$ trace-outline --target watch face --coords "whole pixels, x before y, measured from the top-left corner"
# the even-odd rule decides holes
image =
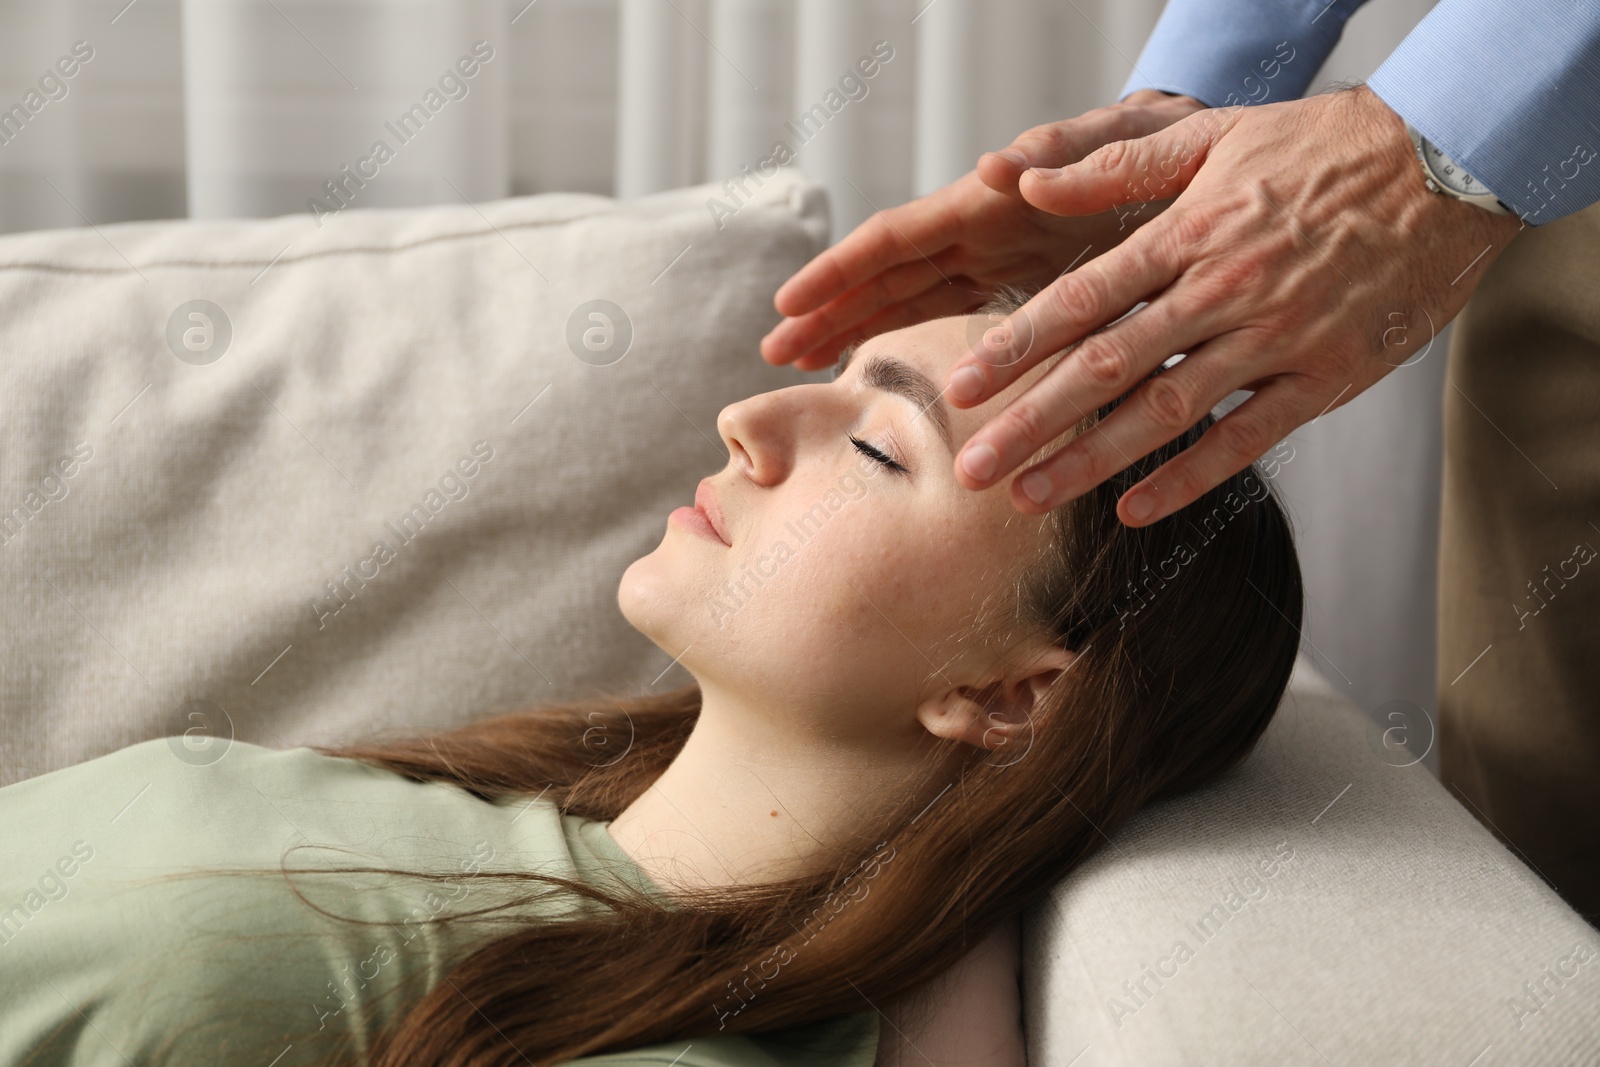
[[[1455,193],[1465,195],[1481,195],[1489,193],[1488,189],[1462,168],[1450,157],[1426,138],[1422,138],[1422,145],[1429,170],[1436,181]]]

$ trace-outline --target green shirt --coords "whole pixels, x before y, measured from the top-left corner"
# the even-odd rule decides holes
[[[0,1067],[229,1064],[286,1067],[323,1063],[336,1054],[367,1051],[383,1023],[442,979],[452,964],[509,927],[596,907],[563,890],[494,920],[432,924],[422,920],[469,911],[542,885],[470,877],[478,870],[537,870],[612,889],[626,882],[670,902],[606,831],[609,823],[561,814],[551,800],[520,797],[489,803],[454,785],[416,782],[385,769],[300,748],[277,750],[241,742],[201,751],[169,738],[152,740],[0,789]],[[583,1058],[581,1064],[675,1064],[681,1067],[872,1065],[879,1035],[876,1013],[865,1012],[762,1035],[719,1034]],[[334,866],[385,867],[447,874],[443,880],[328,871]],[[252,868],[265,874],[219,874],[221,868]],[[281,865],[315,873],[283,875]]]

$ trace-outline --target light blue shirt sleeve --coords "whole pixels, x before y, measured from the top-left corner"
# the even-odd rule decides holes
[[[1441,0],[1367,81],[1370,89],[1531,225],[1546,223],[1600,201],[1600,4],[1594,0]]]
[[[1600,201],[1600,4],[1593,0],[1440,0],[1367,81],[1372,91],[1532,225],[1543,224]],[[1301,95],[1331,50],[1360,0],[1302,3],[1297,0],[1171,0],[1120,95],[1148,87],[1188,94],[1211,106],[1273,102]]]
[[[1169,0],[1119,96],[1147,87],[1193,96],[1211,108],[1282,101],[1300,97],[1339,40],[1346,22],[1362,0]]]

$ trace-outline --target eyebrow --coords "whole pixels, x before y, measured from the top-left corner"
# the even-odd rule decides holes
[[[940,389],[923,373],[909,364],[890,355],[870,356],[861,371],[866,385],[900,396],[917,406],[919,413],[930,413],[947,451],[954,453],[947,409]],[[835,379],[844,374],[860,343],[848,346],[840,355],[834,375]]]

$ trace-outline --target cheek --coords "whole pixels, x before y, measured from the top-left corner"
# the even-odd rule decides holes
[[[864,615],[872,610],[867,598],[877,599],[880,582],[878,576],[891,570],[893,532],[897,525],[898,502],[871,493],[854,500],[824,493],[815,499],[803,496],[795,506],[776,510],[761,531],[760,550],[751,552],[738,562],[738,573],[767,583],[765,587],[774,594],[769,601],[795,625],[830,626],[852,635],[859,633]]]
[[[742,655],[763,659],[771,669],[814,669],[825,662],[831,672],[854,673],[854,661],[891,652],[915,654],[888,624],[901,622],[901,603],[916,584],[911,563],[922,551],[914,494],[880,477],[864,484],[838,475],[848,470],[843,467],[807,484],[788,486],[783,496],[773,498],[758,525],[718,579],[722,631],[737,641]],[[901,645],[899,650],[890,650],[884,635]]]
[[[877,582],[882,592],[911,611],[948,603],[952,593],[963,596],[974,574],[990,568],[1010,552],[1008,531],[992,521],[986,501],[970,491],[952,485],[946,493],[921,493],[915,498],[908,497],[899,513],[886,515],[859,553],[863,579]]]
[[[908,495],[903,499],[870,497],[842,513],[804,545],[786,566],[791,584],[779,601],[795,631],[803,627],[816,635],[815,653],[854,659],[849,648],[866,657],[898,662],[908,657],[922,672],[929,669],[928,658],[941,663],[938,651],[959,640],[984,597],[1007,584],[995,568],[997,547],[972,522],[962,523],[944,509],[931,514]]]

